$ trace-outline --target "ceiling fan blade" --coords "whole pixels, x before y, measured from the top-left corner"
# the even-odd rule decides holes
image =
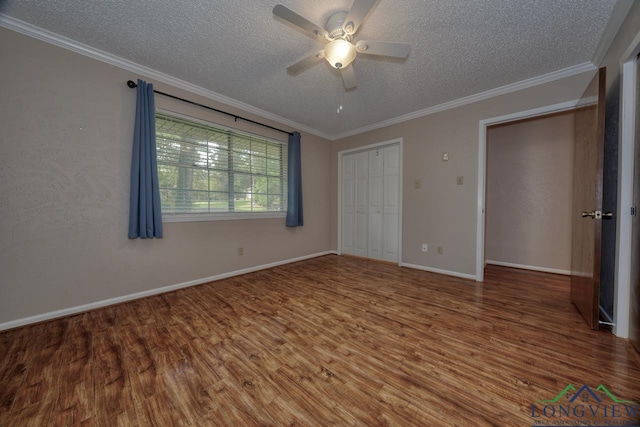
[[[317,63],[320,59],[324,58],[324,53],[322,49],[315,54],[306,58],[305,58],[298,62],[292,65],[287,68],[288,73],[293,74],[297,74],[305,70],[311,66]]]
[[[344,22],[343,26],[343,30],[348,34],[354,34],[365,19],[368,14],[375,4],[376,4],[377,0],[355,0]]]
[[[273,14],[282,19],[320,38],[328,39],[328,35],[327,31],[294,12],[282,5],[278,4],[273,9]]]
[[[357,85],[356,79],[353,67],[354,66],[350,65],[346,67],[341,69],[341,74],[343,82],[343,84],[346,90],[351,89],[356,87]]]
[[[371,41],[361,40],[356,43],[356,48],[358,53],[393,57],[400,58],[406,58],[409,54],[411,50],[411,46],[409,43],[380,41]]]

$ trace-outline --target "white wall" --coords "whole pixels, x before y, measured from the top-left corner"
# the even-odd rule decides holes
[[[127,239],[129,182],[135,101],[135,91],[126,87],[126,81],[140,76],[0,27],[0,51],[3,55],[0,70],[0,248],[0,324],[46,313],[256,266],[330,250],[330,212],[329,203],[330,142],[312,135],[302,134],[302,149],[305,226],[287,230],[283,219],[164,223],[164,239],[132,240]],[[262,127],[234,122],[221,115],[157,96],[157,106],[271,137],[282,138],[282,134],[265,134]],[[255,119],[260,118],[162,84],[155,84],[157,89]],[[244,247],[244,257],[237,256],[237,247]]]
[[[571,270],[574,119],[574,113],[570,111],[491,127],[487,130],[485,259],[489,262],[495,262],[566,273]]]

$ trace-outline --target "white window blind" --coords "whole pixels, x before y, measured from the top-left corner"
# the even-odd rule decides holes
[[[158,112],[156,116],[156,138],[159,184],[163,214],[282,212],[287,210],[287,144],[261,137],[219,127]]]

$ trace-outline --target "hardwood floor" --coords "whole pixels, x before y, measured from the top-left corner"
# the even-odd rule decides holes
[[[246,425],[361,426],[393,425],[404,426],[529,426],[542,421],[540,400],[552,399],[569,384],[595,388],[602,383],[617,398],[640,402],[640,370],[629,342],[588,328],[569,299],[568,277],[488,266],[484,284],[350,258],[326,256],[0,333],[0,426],[90,425],[122,426],[242,426]]]

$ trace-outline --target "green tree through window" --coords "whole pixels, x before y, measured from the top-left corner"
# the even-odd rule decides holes
[[[280,142],[196,121],[161,113],[156,113],[156,139],[159,182],[163,213],[270,212],[282,212],[286,210],[286,192],[287,172],[286,145]]]

